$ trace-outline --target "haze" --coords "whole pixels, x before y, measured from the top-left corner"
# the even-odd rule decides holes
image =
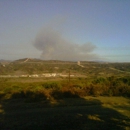
[[[129,36],[130,32],[130,14],[129,16],[130,8],[130,0],[113,0],[115,1],[99,0],[100,1],[95,0],[91,1],[92,0],[65,0],[67,1],[52,0],[46,1],[48,0],[28,1],[24,0],[20,1],[12,0],[0,0],[0,20],[1,18],[0,27],[0,59],[13,60],[24,58],[40,58],[44,60],[70,60],[74,61],[81,60],[88,60],[119,62],[130,62],[130,40]]]

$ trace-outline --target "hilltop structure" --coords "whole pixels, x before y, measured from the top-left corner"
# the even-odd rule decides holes
[[[80,61],[78,61],[77,64],[80,65]]]

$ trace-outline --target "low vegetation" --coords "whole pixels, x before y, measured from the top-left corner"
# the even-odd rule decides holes
[[[4,100],[4,99],[8,99],[12,98],[15,99],[19,98],[23,98],[27,101],[38,101],[45,100],[49,99],[49,100],[53,99],[72,98],[88,96],[121,96],[130,97],[130,77],[117,77],[111,76],[113,77],[109,77],[105,78],[101,77],[93,79],[89,78],[83,78],[71,79],[70,82],[66,79],[56,81],[48,81],[34,82],[32,83],[28,77],[29,82],[21,82],[22,78],[17,79],[17,83],[15,80],[16,79],[2,78],[0,80],[1,84],[0,89],[0,98]]]
[[[37,61],[24,59],[22,60],[7,64],[1,64],[0,67],[0,121],[0,128],[4,130],[9,129],[65,129],[63,130],[73,129],[77,130],[82,129],[86,130],[87,129],[93,130],[98,128],[102,130],[103,128],[118,130],[128,130],[130,125],[130,101],[129,103],[130,95],[130,71],[129,67],[130,63],[121,64],[115,63],[104,63],[86,62],[82,62],[83,67],[77,65],[77,63],[73,62],[48,61]],[[67,77],[36,77],[22,77],[18,76],[13,78],[13,75],[21,75],[42,74],[44,73],[59,73],[66,74]],[[74,76],[69,78],[69,72]],[[5,75],[12,75],[12,77],[4,76]]]

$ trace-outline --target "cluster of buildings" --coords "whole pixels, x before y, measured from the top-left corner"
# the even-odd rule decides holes
[[[55,73],[45,73],[43,74],[38,74],[26,75],[22,75],[19,77],[68,77],[68,75],[67,74]],[[72,77],[75,75],[70,75]]]
[[[69,77],[73,77],[76,75],[71,75],[58,73],[44,73],[42,74],[36,74],[26,75],[28,74],[22,75],[0,75],[0,77],[32,77],[36,78],[41,77],[66,77],[71,76]]]

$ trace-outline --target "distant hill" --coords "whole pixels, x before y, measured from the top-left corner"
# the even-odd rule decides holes
[[[22,58],[24,59],[19,59],[12,62],[22,63],[29,62],[42,62],[42,60],[34,58]]]
[[[8,60],[0,59],[0,63],[3,64],[8,64],[12,61]]]
[[[33,58],[22,58],[24,59],[19,59],[12,62],[13,63],[35,63],[39,62],[46,63],[76,63],[72,61],[67,61],[53,60],[45,60]]]
[[[83,75],[87,77],[93,76],[97,77],[104,76],[104,77],[114,75],[122,76],[125,75],[129,75],[130,73],[130,63],[115,63],[103,62],[85,61],[80,61],[80,65],[77,64],[77,62],[71,61],[50,60],[44,60],[33,58],[22,58],[24,59],[20,59],[13,61],[0,60],[0,75],[15,75],[34,74],[53,73],[57,73],[68,74],[70,70],[71,75],[72,74],[77,75]]]

